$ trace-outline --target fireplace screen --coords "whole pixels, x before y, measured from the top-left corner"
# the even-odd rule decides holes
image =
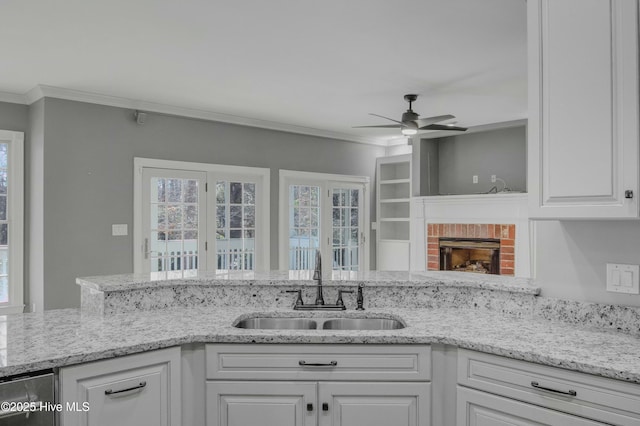
[[[500,240],[488,239],[456,238],[440,238],[439,246],[440,248],[440,270],[446,270],[490,274],[500,274]]]

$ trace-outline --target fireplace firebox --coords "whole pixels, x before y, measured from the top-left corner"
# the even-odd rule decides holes
[[[458,238],[440,238],[439,242],[440,254],[440,270],[445,270],[500,275],[500,240],[494,239]]]

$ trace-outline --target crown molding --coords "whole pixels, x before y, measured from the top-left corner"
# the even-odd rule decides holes
[[[146,112],[220,122],[279,131],[340,140],[383,147],[387,146],[387,142],[370,138],[360,137],[342,133],[277,122],[214,112],[210,111],[137,100],[63,88],[44,85],[38,85],[24,95],[22,103],[31,104],[46,97],[117,107],[138,110]]]
[[[27,103],[25,95],[15,94],[16,93],[2,92],[0,90],[0,102],[12,103],[19,104],[27,105],[29,103]]]

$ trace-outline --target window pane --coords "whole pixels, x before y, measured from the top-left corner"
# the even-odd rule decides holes
[[[255,227],[255,207],[253,206],[245,206],[244,209],[244,214],[243,218],[244,220],[243,224],[245,228],[251,228]]]
[[[225,202],[225,182],[217,182],[216,185],[216,202],[219,204],[224,204]]]
[[[184,184],[185,186],[184,190],[185,196],[184,203],[198,203],[198,180],[185,180]]]
[[[167,223],[169,229],[177,229],[182,228],[182,206],[177,204],[169,204],[167,207]]]
[[[230,228],[241,228],[242,226],[242,207],[240,206],[231,206],[230,209]]]
[[[289,269],[295,270],[315,268],[315,251],[319,246],[319,230],[320,222],[319,218],[320,204],[320,186],[298,185],[289,185]]]
[[[225,228],[226,226],[226,210],[225,206],[217,206],[216,209],[216,227],[219,228]]]
[[[167,197],[167,202],[182,202],[182,179],[166,179],[167,189],[166,187]]]
[[[0,224],[0,246],[6,246],[8,243],[8,224]]]
[[[7,194],[7,169],[0,169],[0,194]]]
[[[236,182],[231,182],[230,185],[230,203],[233,204],[241,204],[242,202],[242,183]]]
[[[3,195],[0,195],[0,220],[6,220],[7,218],[7,197]]]
[[[198,221],[197,206],[190,205],[184,207],[184,228],[189,229],[194,229],[198,227]]]
[[[1,144],[0,145],[0,168],[7,168],[8,166],[8,144],[4,143],[3,143]]]
[[[253,183],[245,183],[244,185],[243,198],[243,203],[249,205],[255,205],[255,184]]]

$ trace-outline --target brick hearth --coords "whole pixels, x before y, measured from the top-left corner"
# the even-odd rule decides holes
[[[441,237],[446,238],[475,238],[496,239],[500,239],[500,275],[514,276],[515,246],[515,224],[428,224],[427,235],[427,270],[440,270],[440,253],[439,240]]]

